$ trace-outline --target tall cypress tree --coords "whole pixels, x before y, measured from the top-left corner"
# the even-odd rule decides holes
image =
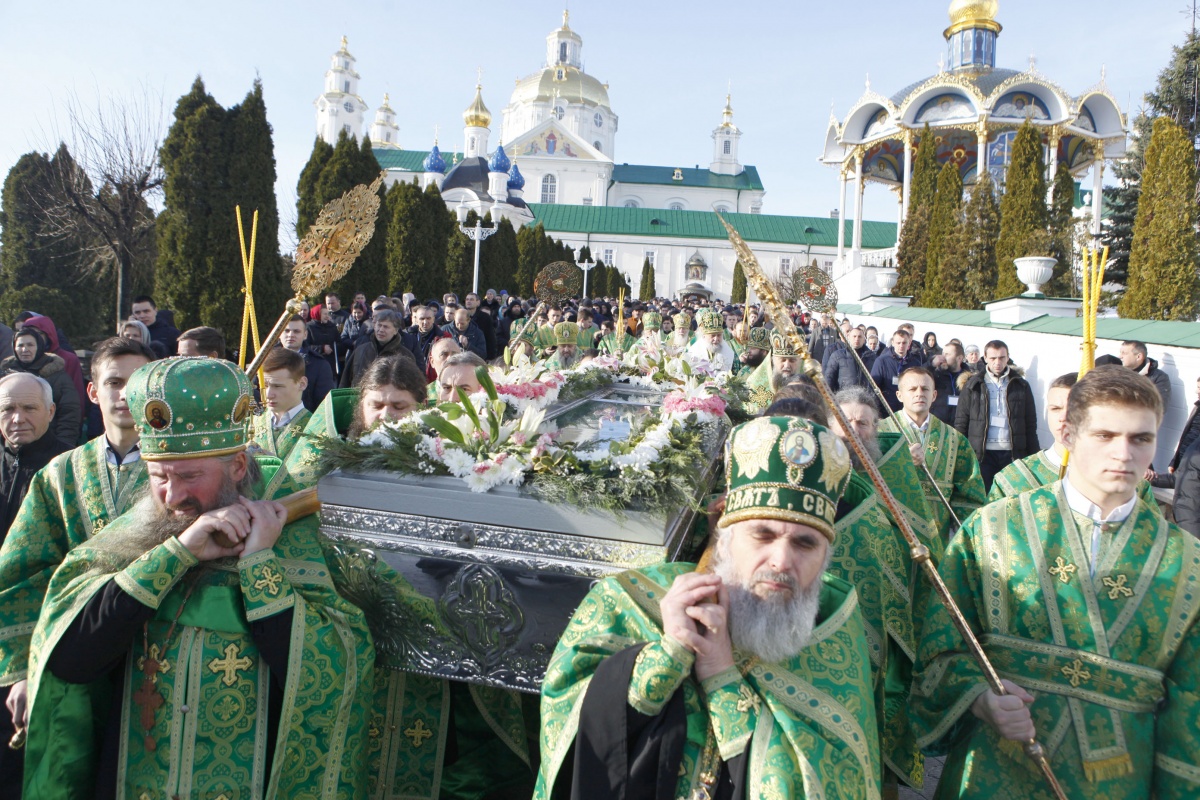
[[[733,276],[733,280],[730,301],[735,304],[744,304],[746,301],[747,287],[745,273],[741,262],[739,259],[735,264]]]
[[[953,265],[965,278],[958,281],[944,281],[942,287],[952,307],[965,309],[978,308],[995,296],[997,279],[996,246],[1000,225],[999,210],[995,195],[994,184],[989,173],[984,172],[974,185],[955,230],[943,245],[943,263]]]
[[[945,257],[945,239],[953,233],[961,212],[963,186],[958,165],[951,160],[943,166],[938,176],[934,203],[930,218],[928,241],[926,253],[926,270],[925,283],[916,305],[934,308],[952,308],[949,292],[953,290],[951,285],[959,281],[956,268]]]
[[[655,274],[654,269],[647,256],[644,260],[639,287],[638,299],[642,301],[649,301],[654,299],[655,295]]]
[[[540,221],[533,225],[526,225],[517,234],[518,256],[518,263],[515,290],[521,297],[528,298],[532,296],[534,279],[544,264],[542,260],[546,237],[543,225]]]
[[[1048,226],[1047,194],[1041,133],[1027,120],[1019,129],[1014,140],[1011,160],[1007,169],[1006,186],[1000,205],[1001,226],[997,247],[998,277],[996,296],[1000,298],[1018,295],[1026,289],[1017,276],[1014,259],[1029,256],[1045,255],[1049,251]]]
[[[1051,193],[1051,203],[1049,211],[1050,255],[1057,259],[1052,279],[1045,288],[1045,294],[1054,297],[1072,297],[1076,295],[1075,286],[1074,253],[1075,220],[1074,215],[1075,181],[1066,163],[1060,161],[1055,172]]]
[[[393,186],[388,194],[389,223],[386,229],[388,274],[387,282],[393,292],[412,291],[420,300],[439,296],[447,290],[445,266],[447,246],[449,239],[449,220],[445,218],[445,209],[443,204],[440,215],[417,184],[401,181]]]
[[[331,287],[345,296],[360,289],[371,292],[373,287],[379,287],[381,292],[387,288],[387,221],[391,215],[386,203],[386,185],[379,189],[380,209],[374,234],[346,276]],[[369,137],[363,136],[356,163],[358,177],[356,184],[369,184],[379,176],[381,168],[374,155]]]
[[[508,218],[502,218],[498,224],[496,232],[484,242],[481,249],[480,292],[484,292],[489,288],[500,290],[514,285],[520,256],[517,240],[517,234]]]
[[[451,215],[452,227],[448,242],[445,266],[446,282],[447,289],[463,297],[469,286],[470,275],[473,269],[474,242],[461,231],[455,215],[447,209],[447,213]],[[468,214],[464,224],[469,227],[473,226],[478,216],[472,209]]]
[[[1182,127],[1165,116],[1154,121],[1152,138],[1146,151],[1146,160],[1129,268],[1129,286],[1118,306],[1120,315],[1126,318],[1191,321],[1196,317],[1200,292],[1198,281],[1197,206],[1192,194],[1197,178],[1193,144]]]
[[[897,284],[893,291],[893,295],[919,297],[924,286],[927,267],[926,254],[928,245],[929,223],[936,194],[938,171],[935,139],[926,123],[920,135],[910,183],[910,197],[908,209],[897,250],[898,276]]]
[[[157,233],[159,258],[155,284],[155,297],[160,306],[175,309],[175,324],[182,329],[208,323],[220,315],[220,310],[205,305],[213,295],[207,290],[222,271],[215,265],[214,260],[227,257],[227,248],[212,249],[221,236],[237,236],[228,216],[232,211],[228,190],[229,166],[227,113],[205,89],[202,79],[197,77],[188,93],[177,101],[173,123],[159,151],[164,171],[164,209],[158,218]],[[214,209],[219,209],[217,223],[213,222]]]
[[[334,147],[317,135],[308,161],[302,171],[297,186],[297,220],[296,231],[297,239],[302,239],[317,217],[323,204],[320,199],[317,187],[322,171],[334,155]]]
[[[588,290],[592,299],[599,299],[609,295],[608,286],[608,269],[603,261],[597,260],[596,265],[589,274],[588,279]]]

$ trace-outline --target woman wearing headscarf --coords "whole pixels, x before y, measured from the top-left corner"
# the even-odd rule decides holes
[[[74,352],[61,344],[58,333],[58,329],[53,320],[45,315],[35,315],[24,322],[22,327],[34,327],[43,334],[46,344],[46,351],[59,356],[64,361],[64,368],[74,387],[78,396],[81,400],[86,397],[85,385],[80,361]]]
[[[81,431],[82,409],[81,399],[66,372],[64,359],[48,351],[45,337],[41,329],[28,325],[16,331],[13,337],[14,355],[0,362],[0,373],[5,375],[17,372],[23,372],[39,376],[50,384],[55,411],[51,426],[54,437],[68,448],[73,448],[78,445]]]
[[[323,357],[329,364],[335,375],[340,374],[339,342],[340,334],[336,324],[332,319],[329,309],[323,304],[316,304],[310,309],[309,316],[310,320],[307,324],[307,336],[308,346],[311,351]]]
[[[121,323],[118,327],[118,335],[123,338],[142,343],[151,349],[157,359],[167,358],[168,352],[165,343],[153,340],[148,328],[144,323],[132,318]]]

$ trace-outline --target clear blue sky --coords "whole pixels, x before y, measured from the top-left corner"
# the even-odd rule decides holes
[[[0,95],[7,116],[0,130],[0,169],[5,173],[25,151],[54,149],[53,131],[66,97],[75,91],[84,102],[129,94],[144,85],[162,94],[168,123],[175,102],[199,73],[216,99],[226,106],[237,103],[260,76],[275,137],[280,215],[285,225],[294,220],[295,184],[314,140],[314,102],[341,34],[347,35],[361,75],[360,92],[373,111],[388,91],[406,149],[428,149],[437,124],[445,147],[461,147],[462,112],[472,99],[477,66],[483,68],[484,100],[494,115],[494,136],[515,80],[542,67],[546,35],[561,22],[562,0],[496,0],[490,3],[257,1],[151,2],[6,2],[0,7],[0,47],[8,71]],[[826,215],[838,202],[835,172],[817,163],[831,108],[841,118],[861,94],[868,74],[873,88],[886,95],[937,70],[948,0],[830,2],[573,0],[570,25],[584,38],[584,70],[610,84],[610,99],[620,125],[615,148],[618,162],[676,165],[708,164],[727,84],[731,82],[736,122],[742,130],[741,161],[757,166],[767,189],[763,213]],[[1022,69],[1034,53],[1041,71],[1074,95],[1096,82],[1106,64],[1108,84],[1126,112],[1133,112],[1191,23],[1183,0],[1098,0],[1088,4],[1001,0],[998,66]],[[867,218],[895,220],[894,194],[878,187],[867,191]]]

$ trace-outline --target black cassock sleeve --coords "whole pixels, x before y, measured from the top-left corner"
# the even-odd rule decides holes
[[[675,795],[686,736],[687,721],[682,692],[678,690],[657,716],[643,715],[628,704],[627,698],[630,680],[637,656],[645,645],[637,645],[604,659],[598,667],[589,685],[581,708],[578,733],[568,759],[573,758],[571,800],[671,800]],[[730,800],[743,797],[746,757],[745,753],[724,764],[714,794],[716,800]],[[565,792],[556,791],[554,796],[566,796]]]
[[[120,588],[114,580],[110,580],[88,602],[64,632],[47,662],[47,669],[58,678],[69,683],[89,683],[106,675],[123,659],[140,635],[143,625],[155,616],[156,610],[141,603]],[[287,672],[293,608],[249,624],[251,635],[271,671],[273,688],[282,691]]]

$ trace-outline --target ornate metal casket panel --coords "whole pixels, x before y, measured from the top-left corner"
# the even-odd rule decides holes
[[[690,542],[694,512],[683,507],[668,518],[630,510],[621,520],[610,514],[544,503],[511,486],[475,494],[456,478],[403,476],[389,473],[334,472],[319,482],[323,532],[338,542],[340,549],[386,563],[397,575],[381,578],[399,584],[400,591],[424,610],[412,619],[391,619],[386,642],[376,642],[383,661],[393,668],[536,693],[555,644],[580,601],[599,577],[682,557]],[[627,404],[639,413],[658,404],[659,394],[624,387],[604,389],[587,398],[553,409],[551,416],[584,437],[604,429],[609,437],[621,436],[622,421],[612,415],[612,407]],[[710,459],[703,475],[697,476],[698,498],[709,490],[719,465],[720,448],[728,429],[726,425],[705,438]],[[362,568],[375,577],[387,575],[388,571]]]

